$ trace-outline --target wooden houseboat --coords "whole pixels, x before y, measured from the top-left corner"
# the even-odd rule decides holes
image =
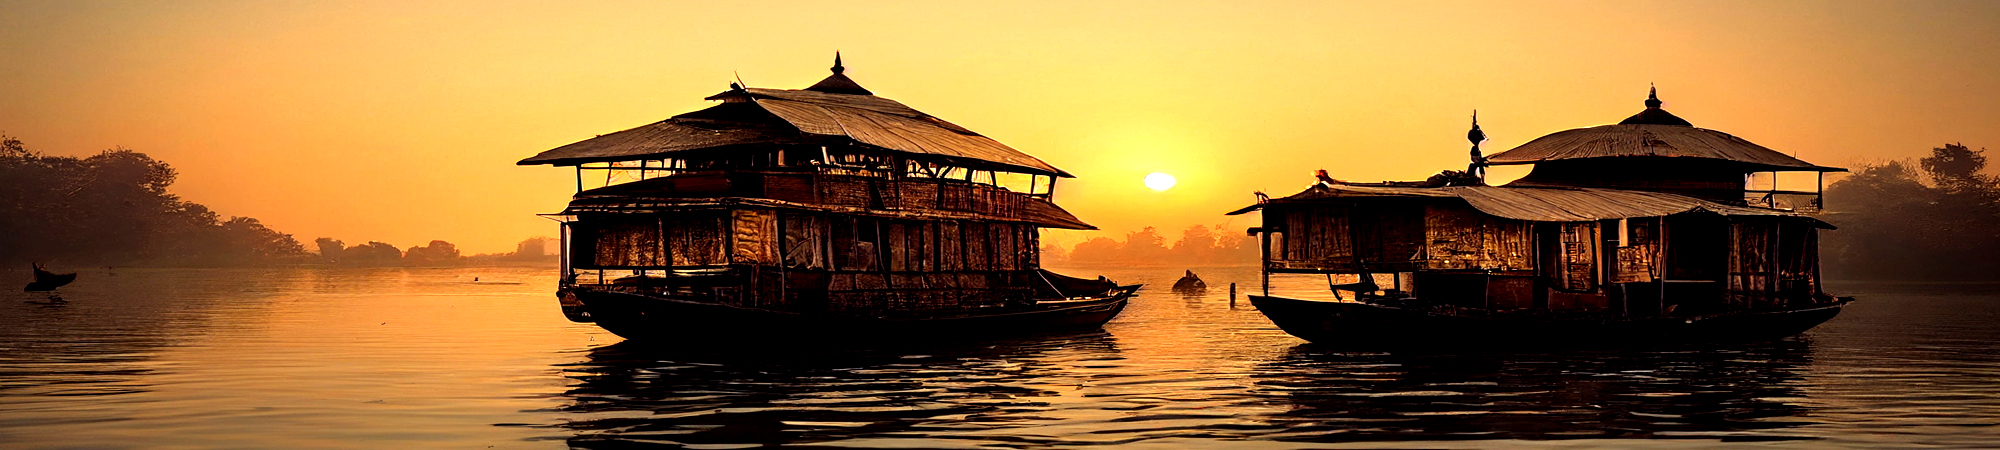
[[[1813,179],[1841,169],[1814,165],[1719,131],[1697,128],[1663,109],[1654,92],[1643,111],[1617,124],[1561,131],[1484,159],[1478,155],[1483,133],[1473,124],[1473,164],[1466,172],[1449,171],[1422,182],[1347,183],[1329,178],[1296,195],[1261,201],[1231,214],[1262,210],[1262,225],[1249,231],[1263,242],[1263,295],[1249,296],[1255,306],[1286,332],[1315,343],[1354,346],[1443,345],[1529,342],[1587,344],[1671,343],[1777,339],[1798,334],[1832,318],[1853,299],[1832,297],[1821,290],[1817,233],[1832,226],[1811,216],[1820,204],[1820,190],[1750,189],[1756,173],[1807,172]],[[1331,300],[1271,295],[1272,277],[1326,277]],[[1533,164],[1530,174],[1499,187],[1483,183],[1484,165]]]
[[[721,104],[545,151],[518,164],[570,166],[577,170],[577,191],[564,212],[546,215],[561,222],[560,304],[569,320],[594,323],[627,339],[691,337],[732,341],[822,339],[857,336],[932,337],[1097,328],[1118,314],[1139,287],[1058,275],[1039,268],[1039,228],[1095,229],[1053,203],[1056,180],[1072,175],[994,140],[870,92],[848,78],[837,56],[832,75],[803,91],[732,86],[706,99]]]

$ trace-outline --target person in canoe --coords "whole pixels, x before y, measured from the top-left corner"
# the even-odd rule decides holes
[[[1178,280],[1171,289],[1176,292],[1189,292],[1206,290],[1206,283],[1188,269],[1183,277]]]

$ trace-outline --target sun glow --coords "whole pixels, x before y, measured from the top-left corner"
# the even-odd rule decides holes
[[[1173,187],[1177,181],[1173,176],[1163,173],[1151,173],[1144,178],[1144,184],[1151,189],[1158,191],[1164,191]]]

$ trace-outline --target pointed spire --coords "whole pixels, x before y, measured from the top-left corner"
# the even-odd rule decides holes
[[[1474,183],[1484,185],[1483,178],[1485,174],[1485,168],[1488,163],[1481,150],[1479,145],[1488,138],[1477,123],[1477,112],[1475,108],[1472,118],[1472,128],[1468,131],[1467,136],[1472,145],[1470,152],[1470,162],[1465,173],[1465,177],[1472,178]]]
[[[805,89],[807,90],[840,94],[863,95],[873,95],[871,91],[861,87],[851,79],[844,75],[845,68],[840,53],[836,51],[835,65],[831,68],[832,74],[819,82]]]
[[[1468,140],[1476,147],[1480,143],[1486,140],[1486,136],[1481,129],[1477,122],[1477,112],[1475,108],[1473,112],[1471,129],[1467,135]]]
[[[1627,118],[1619,123],[1628,125],[1639,124],[1691,126],[1689,122],[1670,113],[1661,108],[1664,103],[1657,98],[1657,87],[1650,84],[1648,98],[1644,102],[1647,108],[1639,113]]]

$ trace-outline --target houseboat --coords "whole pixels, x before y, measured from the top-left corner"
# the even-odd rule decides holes
[[[1853,299],[1832,296],[1821,290],[1818,233],[1833,226],[1811,216],[1819,210],[1824,173],[1845,170],[1815,165],[1719,131],[1700,128],[1664,110],[1654,90],[1643,111],[1616,124],[1560,131],[1489,157],[1479,156],[1484,135],[1474,117],[1472,163],[1465,171],[1449,170],[1422,182],[1351,183],[1325,177],[1302,193],[1267,199],[1229,214],[1261,211],[1261,226],[1248,230],[1262,242],[1263,295],[1248,296],[1254,305],[1285,332],[1315,343],[1344,346],[1455,345],[1495,343],[1614,344],[1773,340],[1799,334],[1836,316]],[[1325,277],[1328,291],[1273,296],[1273,277]],[[1498,187],[1484,183],[1484,168],[1493,165],[1534,165],[1526,176]],[[1813,190],[1778,190],[1778,174],[1815,179]]]
[[[1039,267],[1039,228],[1095,229],[1054,203],[1056,181],[1071,174],[987,137],[877,95],[851,80],[837,55],[831,76],[803,90],[751,88],[738,84],[707,98],[719,105],[559,147],[523,160],[518,164],[575,167],[578,191],[562,213],[544,215],[560,222],[562,251],[558,297],[569,320],[594,323],[627,339],[815,340],[865,336],[921,338],[1094,329],[1116,316],[1140,286],[1057,275]]]

